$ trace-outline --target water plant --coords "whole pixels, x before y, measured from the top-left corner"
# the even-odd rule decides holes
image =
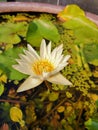
[[[0,115],[0,124],[1,128],[5,129],[16,130],[55,130],[86,130],[84,129],[93,130],[91,129],[98,130],[98,64],[98,26],[86,17],[85,12],[76,5],[68,5],[65,9],[58,13],[58,15],[54,15],[45,13],[33,13],[29,14],[25,13],[17,13],[12,15],[8,14],[2,15],[0,17],[2,19],[0,22]]]

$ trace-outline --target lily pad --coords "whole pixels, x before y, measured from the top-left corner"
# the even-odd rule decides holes
[[[10,23],[4,23],[0,24],[0,44],[1,46],[3,42],[4,44],[5,42],[6,46],[13,46],[11,45],[16,44],[20,42],[21,40],[20,36],[24,37],[26,35],[27,25],[25,22],[17,23],[12,23],[8,22]]]
[[[59,97],[59,93],[55,92],[51,92],[49,95],[49,100],[52,101],[56,101]]]
[[[26,38],[27,38],[27,41],[31,44],[36,47],[36,46],[39,47],[42,39],[42,37],[39,32],[37,25],[33,22],[32,21],[29,25]]]
[[[94,43],[96,44],[92,43],[90,44],[88,44],[84,45],[84,47],[83,51],[87,62],[96,66],[98,66],[98,44]]]
[[[27,35],[26,37],[28,42],[34,46],[39,46],[41,42],[42,39],[44,38],[48,40],[50,40],[54,42],[57,42],[60,38],[58,31],[55,25],[51,22],[46,20],[40,19],[35,19],[34,21],[30,23],[28,30]]]
[[[4,85],[0,83],[0,96],[3,94],[4,90]]]
[[[62,11],[58,13],[58,18],[59,18],[66,21],[74,18],[74,17],[81,16],[85,16],[85,14],[83,10],[78,6],[74,4],[70,4],[72,5],[67,5]]]
[[[87,20],[86,16],[79,16],[77,17],[72,19],[64,23],[63,25],[65,28],[73,30],[75,37],[75,44],[81,44],[86,43],[97,42],[98,44],[98,27],[95,25],[97,24],[95,24],[88,19]]]
[[[98,44],[98,26],[89,19],[86,16],[84,11],[77,5],[71,4],[73,5],[70,5],[66,6],[64,10],[58,13],[58,16],[60,19],[64,19],[62,20],[67,22],[64,22],[63,26],[68,29],[72,29],[76,38],[75,41],[76,44],[80,44],[92,42],[93,40],[93,42],[97,42]]]
[[[8,49],[8,50],[1,54],[0,55],[0,69],[4,71],[9,79],[14,80],[20,80],[26,77],[27,76],[19,72],[12,68],[12,65],[16,64],[16,63],[15,59],[18,58],[18,54],[23,52],[23,48],[19,47],[21,48],[14,48]]]
[[[21,109],[20,109],[17,107],[11,107],[10,112],[10,117],[13,122],[17,122],[23,127],[25,123],[22,119],[23,117],[23,115]]]
[[[10,114],[11,120],[13,120],[15,122],[20,122],[18,121],[22,120],[23,116],[22,111],[17,107],[12,107],[10,110]]]
[[[88,130],[98,130],[98,120],[92,119],[91,118],[85,122],[85,125]]]

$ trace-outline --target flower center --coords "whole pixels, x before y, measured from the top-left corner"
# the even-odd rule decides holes
[[[44,72],[50,72],[54,70],[54,67],[52,63],[45,59],[41,60],[39,60],[34,63],[32,69],[33,67],[33,71],[38,75],[40,75]]]

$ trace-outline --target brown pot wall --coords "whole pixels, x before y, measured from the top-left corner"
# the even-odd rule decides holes
[[[64,8],[64,6],[60,6],[49,4],[44,3],[30,2],[0,2],[0,13],[4,13],[17,12],[42,12],[56,14]],[[98,24],[98,15],[88,12],[86,12],[87,17],[88,17],[97,24]]]

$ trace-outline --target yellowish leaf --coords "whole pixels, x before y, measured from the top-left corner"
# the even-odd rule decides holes
[[[61,20],[63,21],[67,21],[75,17],[83,15],[81,16],[85,16],[85,12],[77,5],[73,4],[69,5],[67,5],[62,11],[58,13],[57,17]]]
[[[29,18],[25,16],[19,15],[21,16],[17,16],[13,18],[13,21],[18,22],[26,21],[30,21],[30,18]]]
[[[17,107],[12,107],[10,110],[10,116],[11,120],[15,122],[20,122],[18,123],[22,126],[24,126],[24,121],[22,120],[23,116],[21,109],[20,109]]]
[[[60,114],[61,113],[64,112],[65,108],[64,106],[59,106],[57,110]]]
[[[53,103],[49,103],[47,106],[46,112],[47,111],[48,112],[52,109]]]
[[[66,94],[67,98],[71,98],[72,97],[72,93],[71,93],[67,91]]]
[[[7,78],[6,73],[5,75],[1,69],[0,70],[0,82],[2,82],[6,83],[7,82]]]
[[[96,94],[91,93],[88,95],[92,100],[97,101],[98,99],[98,95]]]
[[[3,93],[4,91],[4,84],[0,83],[0,97]]]
[[[57,92],[51,92],[49,95],[49,101],[56,101],[58,99],[59,95],[59,93]]]

